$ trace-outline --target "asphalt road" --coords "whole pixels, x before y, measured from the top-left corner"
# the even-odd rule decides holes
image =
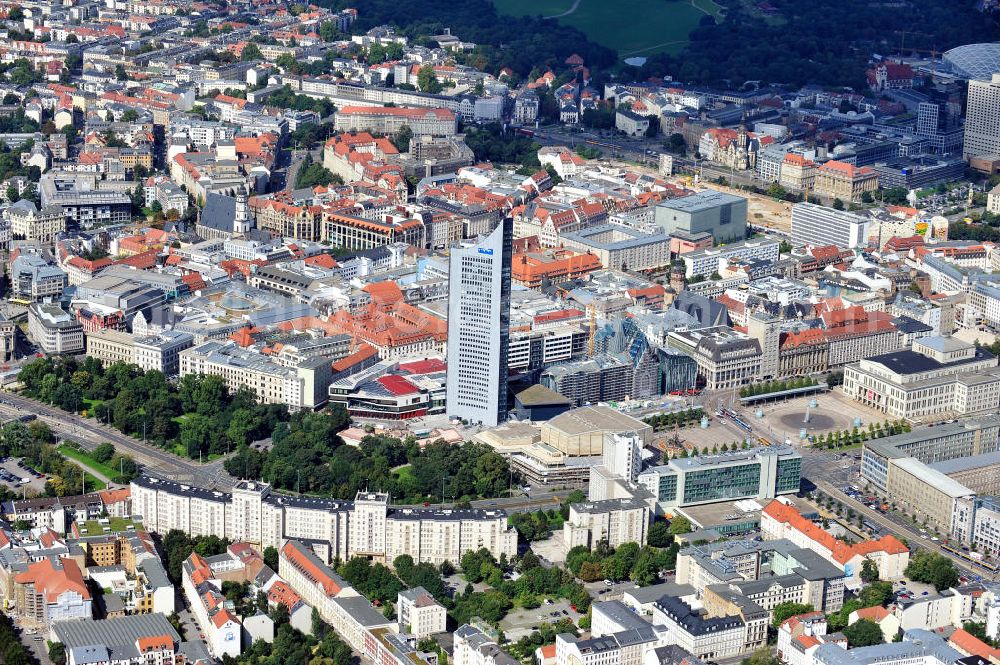
[[[989,575],[986,571],[975,568],[970,564],[942,548],[941,543],[923,537],[918,528],[900,516],[890,511],[884,514],[869,508],[859,501],[848,496],[838,487],[825,480],[819,479],[813,479],[813,483],[820,489],[861,515],[865,519],[871,521],[896,536],[905,538],[912,550],[919,548],[927,549],[943,555],[949,558],[961,572],[986,579]]]
[[[4,393],[2,399],[8,403],[0,405],[0,414],[15,417],[27,413],[36,415],[48,424],[56,435],[79,442],[83,447],[91,450],[102,442],[110,442],[119,450],[130,455],[146,469],[156,474],[175,480],[209,488],[231,488],[235,481],[223,468],[223,460],[217,460],[203,464],[180,457],[157,447],[125,435],[109,426],[61,410],[55,407],[12,393]]]
[[[505,498],[480,500],[471,502],[475,508],[501,508],[509,513],[526,512],[533,512],[540,509],[548,510],[552,508],[558,508],[561,502],[569,495],[572,490],[560,490],[552,492],[534,492],[529,496],[516,496]]]

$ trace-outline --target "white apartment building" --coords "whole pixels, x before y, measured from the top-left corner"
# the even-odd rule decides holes
[[[445,632],[446,628],[447,614],[446,609],[434,600],[430,593],[419,586],[414,588],[399,592],[396,607],[400,631],[410,634],[419,639],[438,633]]]
[[[656,648],[667,645],[669,640],[662,626],[655,627],[643,622],[643,626],[637,626],[627,631],[586,639],[581,639],[572,634],[565,633],[557,635],[555,661],[556,665],[642,665],[645,654]]]
[[[706,660],[714,660],[741,655],[747,651],[748,626],[739,616],[713,617],[705,617],[679,598],[665,596],[653,604],[653,622],[666,627],[669,643],[679,646],[698,658]]]
[[[223,377],[230,392],[235,392],[242,387],[253,391],[261,402],[273,404],[284,404],[293,410],[318,408],[327,401],[331,374],[331,364],[322,358],[309,358],[292,367],[285,367],[260,354],[242,348],[232,342],[209,341],[179,352],[179,372],[182,377],[189,374],[217,375]]]
[[[318,558],[302,543],[290,539],[279,551],[279,574],[304,601],[316,609],[325,622],[331,625],[336,632],[355,651],[365,655],[371,652],[366,643],[366,637],[372,629],[389,629],[394,623],[377,612],[365,598]]]
[[[456,630],[453,638],[454,642],[453,659],[454,665],[520,665],[518,661],[501,649],[497,643],[479,628],[466,624]]]
[[[611,547],[617,547],[623,543],[634,542],[643,545],[646,541],[651,514],[650,506],[643,500],[628,498],[617,498],[591,502],[572,504],[569,510],[569,517],[563,526],[563,537],[567,550],[579,545],[592,547],[602,540],[607,541]]]
[[[980,317],[984,319],[990,324],[995,326],[1000,324],[1000,288],[997,287],[996,282],[982,281],[976,281],[969,292],[969,302],[975,309]]]
[[[328,561],[363,556],[390,563],[399,555],[408,554],[417,562],[441,563],[447,561],[457,564],[465,553],[485,547],[496,556],[516,556],[518,535],[507,523],[506,514],[499,510],[459,509],[390,508],[388,494],[359,493],[354,502],[302,497],[274,493],[267,484],[241,481],[230,494],[142,475],[131,483],[133,514],[142,515],[145,527],[150,531],[164,533],[172,529],[179,529],[190,535],[223,535],[231,540],[250,542],[263,548],[269,546],[279,547],[288,539],[299,539],[310,542],[314,550],[323,550]]]
[[[811,654],[821,643],[820,639],[827,634],[827,625],[826,616],[821,612],[812,612],[787,618],[779,627],[777,642],[777,655],[780,660],[787,665],[806,665],[811,659]]]

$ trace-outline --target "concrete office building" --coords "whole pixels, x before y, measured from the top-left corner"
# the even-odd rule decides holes
[[[690,278],[696,275],[707,276],[720,271],[720,262],[724,263],[732,259],[771,261],[777,261],[780,254],[779,250],[780,242],[771,239],[763,238],[734,243],[719,247],[708,248],[685,253],[679,257],[683,260],[685,267],[685,277]]]
[[[661,228],[669,235],[679,231],[687,234],[711,233],[716,243],[726,243],[744,240],[746,236],[747,202],[745,198],[711,190],[696,194],[669,200],[656,205],[654,213],[654,223]]]
[[[194,337],[187,333],[166,330],[158,334],[138,337],[128,333],[109,329],[102,329],[88,333],[86,337],[87,355],[97,359],[106,365],[118,362],[137,365],[144,371],[154,370],[162,372],[166,376],[176,376],[179,372],[179,352],[194,345]]]
[[[925,523],[946,533],[950,531],[957,502],[964,500],[969,501],[975,498],[975,492],[933,468],[911,457],[889,459],[885,495],[900,507],[914,512]]]
[[[881,494],[904,510],[912,512],[961,542],[972,542],[974,529],[977,494],[995,493],[1000,472],[1000,453],[997,448],[1000,431],[1000,417],[991,415],[979,418],[944,424],[866,443],[862,452],[861,477]]]
[[[605,268],[617,270],[624,269],[638,271],[662,268],[670,263],[670,236],[666,234],[650,234],[616,224],[607,224],[560,235],[561,243],[565,248],[594,253]]]
[[[845,366],[843,392],[847,395],[894,418],[904,418],[912,420],[931,419],[949,415],[964,416],[995,412],[1000,402],[1000,371],[997,358],[985,350],[951,337],[926,337],[913,341],[912,350],[901,350],[864,359]]]
[[[1000,416],[992,415],[943,424],[931,428],[916,428],[910,432],[866,442],[863,447],[860,473],[863,479],[881,491],[886,491],[888,487],[889,460],[912,457],[925,464],[934,464],[950,460],[970,458],[997,453],[1000,433]]]
[[[795,246],[825,246],[834,245],[838,247],[851,249],[867,245],[869,220],[862,216],[828,207],[806,202],[800,202],[792,206],[792,216],[791,241]]]
[[[37,302],[47,299],[59,299],[68,284],[67,274],[57,266],[48,262],[39,252],[22,250],[16,258],[10,263],[9,276],[11,285],[10,298],[25,303]]]
[[[1000,73],[993,73],[991,81],[969,80],[968,89],[963,156],[966,160],[972,157],[995,157],[1000,155]]]
[[[731,540],[682,548],[678,554],[676,584],[690,585],[694,593],[702,594],[708,589],[715,588],[717,596],[734,592],[756,602],[769,611],[779,602],[795,602],[812,605],[827,612],[837,611],[843,606],[845,587],[844,572],[812,550],[798,546],[787,540]]]
[[[736,500],[748,498],[771,499],[784,494],[796,494],[799,490],[801,475],[801,456],[790,447],[781,446],[737,451],[718,455],[671,459],[667,464],[646,469],[638,475],[637,482],[651,492],[664,512],[677,507]]]
[[[84,349],[84,337],[82,325],[71,315],[57,305],[42,303],[32,303],[28,309],[28,335],[39,347],[46,354],[53,355],[78,353]]]
[[[699,375],[704,378],[706,390],[728,389],[749,383],[761,377],[761,367],[762,355],[759,341],[724,325],[692,331],[673,331],[669,333],[668,340],[669,345],[693,357],[699,368]]]
[[[623,432],[633,433],[644,445],[652,440],[652,427],[646,423],[609,407],[597,405],[582,407],[570,410],[556,416],[541,425],[541,442],[568,456],[603,456],[606,436]]]
[[[448,341],[447,350],[447,415],[488,426],[495,426],[506,419],[510,310],[511,269],[513,220],[507,217],[490,235],[471,245],[451,248],[449,268]]]

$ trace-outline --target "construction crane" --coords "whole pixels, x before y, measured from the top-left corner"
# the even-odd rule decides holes
[[[588,347],[588,357],[594,357],[596,336],[597,327],[596,310],[593,305],[588,305],[589,324]]]

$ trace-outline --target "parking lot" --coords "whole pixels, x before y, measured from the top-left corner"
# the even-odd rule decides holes
[[[19,458],[0,458],[0,482],[6,487],[13,490],[20,490],[24,488],[26,492],[40,493],[44,491],[44,486],[47,479],[44,475],[31,468]],[[23,479],[30,481],[24,484]]]
[[[573,610],[566,599],[548,599],[536,609],[514,608],[500,623],[500,627],[508,639],[515,640],[530,634],[536,630],[544,623],[553,624],[564,618],[570,618],[575,624],[579,619],[581,615]]]

